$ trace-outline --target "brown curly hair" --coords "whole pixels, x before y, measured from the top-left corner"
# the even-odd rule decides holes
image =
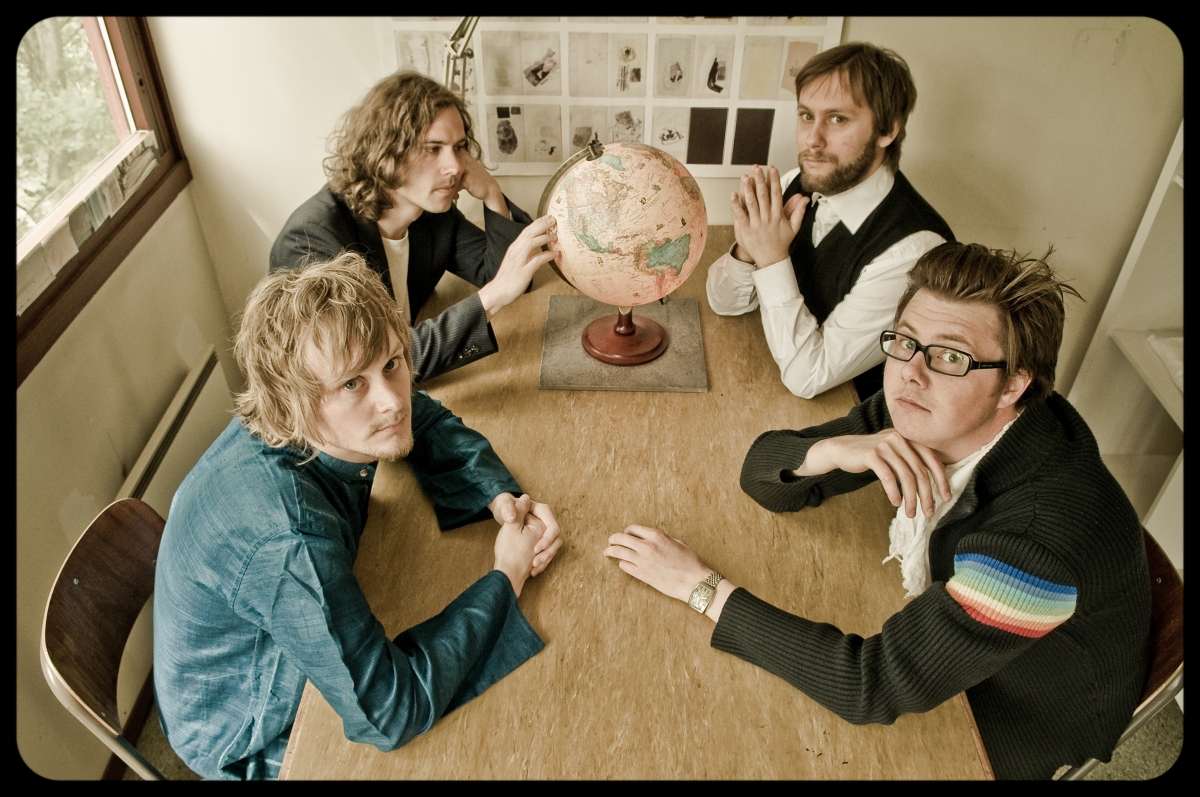
[[[1012,375],[1025,370],[1032,380],[1017,402],[1018,408],[1045,400],[1053,391],[1065,319],[1064,296],[1070,294],[1082,299],[1078,291],[1060,279],[1048,263],[1053,247],[1038,259],[1006,250],[989,250],[984,245],[946,242],[923,254],[909,273],[907,288],[898,305],[895,317],[897,324],[911,298],[922,288],[945,300],[989,305],[996,308],[1000,323],[1000,344],[1007,362],[1000,385],[1004,385]]]
[[[417,72],[402,71],[390,75],[370,89],[361,102],[343,115],[328,142],[329,155],[323,162],[330,188],[357,217],[374,222],[392,205],[390,192],[402,184],[406,167],[422,137],[441,111],[450,107],[457,109],[461,116],[470,154],[479,160],[483,151],[474,136],[471,118],[463,100],[441,84]]]

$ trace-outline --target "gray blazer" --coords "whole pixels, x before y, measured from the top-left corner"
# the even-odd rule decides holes
[[[506,219],[485,207],[485,230],[481,230],[454,207],[444,213],[424,213],[409,227],[410,257],[407,282],[411,318],[415,318],[447,270],[480,288],[495,275],[509,245],[531,220],[527,213],[506,199],[514,220]],[[380,275],[390,294],[394,294],[382,239],[376,223],[358,218],[326,185],[290,215],[269,252],[271,272],[331,258],[347,249],[363,255],[368,265]],[[477,294],[452,305],[435,318],[423,321],[412,330],[414,381],[418,383],[498,351],[497,342]]]

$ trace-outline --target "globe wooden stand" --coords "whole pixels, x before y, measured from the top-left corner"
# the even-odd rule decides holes
[[[668,343],[666,332],[661,325],[648,318],[644,318],[635,326],[632,316],[632,308],[618,308],[619,314],[604,316],[590,323],[582,333],[582,347],[594,358],[610,364],[624,366],[641,364],[654,360],[666,350]]]

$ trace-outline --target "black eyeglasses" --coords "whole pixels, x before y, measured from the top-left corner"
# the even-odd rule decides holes
[[[919,352],[924,354],[926,363],[930,370],[943,374],[960,377],[965,376],[972,370],[1005,368],[1008,361],[990,362],[979,362],[967,353],[949,347],[934,345],[923,345],[913,338],[893,330],[885,330],[880,337],[880,347],[887,356],[907,363]]]

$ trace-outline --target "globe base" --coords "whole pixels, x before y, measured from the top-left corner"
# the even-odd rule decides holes
[[[638,365],[654,360],[666,350],[668,343],[666,333],[662,326],[650,319],[644,318],[634,325],[631,311],[602,317],[589,324],[582,333],[582,345],[589,355],[603,362],[621,366]]]

